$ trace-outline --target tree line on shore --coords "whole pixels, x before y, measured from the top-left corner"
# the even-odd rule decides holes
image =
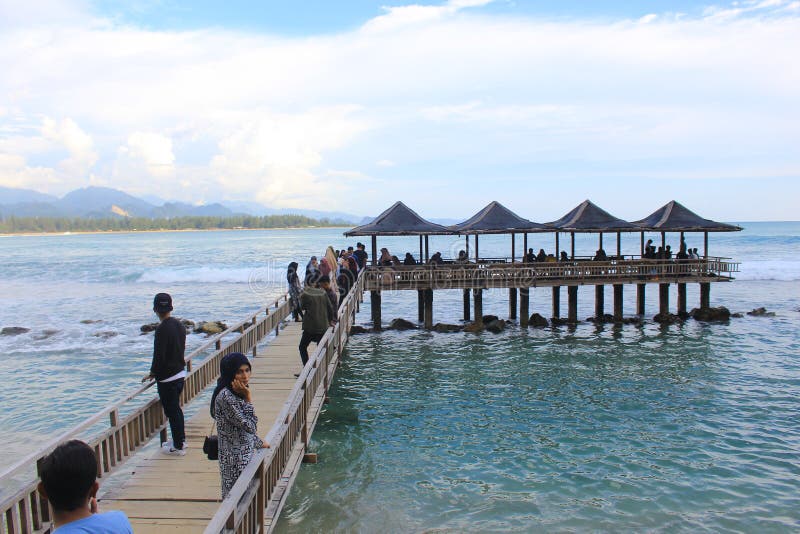
[[[260,216],[241,215],[221,217],[217,216],[189,216],[166,218],[123,217],[115,218],[22,217],[9,216],[0,218],[0,233],[21,233],[119,231],[190,230],[213,229],[262,229],[292,227],[349,226],[349,222],[338,220],[316,219],[305,216],[287,214]]]

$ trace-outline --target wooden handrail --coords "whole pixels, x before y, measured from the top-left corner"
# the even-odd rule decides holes
[[[263,517],[263,511],[257,508],[268,503],[276,488],[282,481],[284,472],[287,468],[292,450],[306,445],[302,441],[308,437],[307,421],[309,398],[324,392],[330,385],[329,375],[333,349],[341,351],[353,319],[357,300],[363,291],[364,277],[363,271],[339,308],[337,324],[327,330],[301,372],[275,422],[265,437],[273,447],[256,451],[247,467],[243,470],[236,482],[205,529],[206,534],[218,534],[222,532],[247,532],[244,519],[251,514],[257,517]],[[258,526],[257,532],[263,531],[263,523]]]
[[[43,457],[64,441],[72,438],[108,417],[111,426],[88,440],[97,453],[100,477],[114,470],[157,432],[165,432],[165,417],[157,398],[154,396],[120,420],[119,414],[120,408],[152,387],[154,381],[144,385],[67,430],[1,472],[0,480],[5,488],[8,477],[24,468],[35,470]],[[223,356],[231,352],[247,352],[277,327],[292,312],[287,293],[268,306],[213,337],[184,358],[188,364],[213,346],[215,350],[205,358],[201,364],[188,371],[182,398],[184,404],[200,394],[208,384],[215,380],[219,372],[219,362]],[[38,531],[50,519],[46,502],[40,499],[35,490],[38,479],[38,472],[30,482],[21,483],[22,488],[0,504],[0,522],[5,528],[0,531],[30,533]],[[236,338],[223,345],[223,337],[233,333],[238,334]],[[244,328],[244,323],[249,323],[256,319],[248,328]]]

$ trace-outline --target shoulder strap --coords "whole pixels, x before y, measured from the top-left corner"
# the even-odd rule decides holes
[[[216,426],[216,419],[212,419],[213,423],[209,434],[212,435],[214,434],[214,430]]]

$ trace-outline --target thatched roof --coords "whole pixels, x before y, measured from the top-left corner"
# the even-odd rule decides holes
[[[586,200],[561,218],[545,225],[554,227],[561,231],[576,232],[606,232],[629,231],[641,231],[640,227],[619,218],[615,217],[597,206],[588,200]]]
[[[378,235],[394,236],[415,235],[453,234],[453,232],[445,227],[425,220],[403,203],[398,201],[372,221],[364,225],[358,226],[346,232],[345,236]]]
[[[679,232],[715,232],[742,231],[741,227],[734,225],[712,221],[701,217],[677,202],[673,200],[643,219],[633,222],[643,230]]]
[[[498,202],[493,201],[472,217],[460,223],[448,227],[453,231],[462,234],[493,234],[519,232],[551,232],[555,229],[533,222],[518,216]]]

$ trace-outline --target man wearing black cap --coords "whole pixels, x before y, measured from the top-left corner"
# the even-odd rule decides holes
[[[162,444],[162,453],[175,456],[185,456],[184,416],[180,404],[180,395],[183,389],[186,374],[184,356],[186,332],[182,323],[169,315],[173,309],[171,296],[166,293],[159,293],[154,298],[153,309],[161,321],[155,331],[153,356],[150,373],[143,378],[142,382],[155,378],[157,382],[157,390],[164,411],[169,421],[172,441]]]

